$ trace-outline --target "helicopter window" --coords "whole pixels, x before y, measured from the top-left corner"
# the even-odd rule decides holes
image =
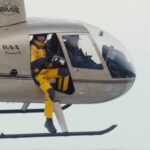
[[[95,49],[92,43],[87,35],[64,35],[63,38],[68,54],[70,58],[71,63],[73,67],[81,68],[92,69],[96,69],[98,70],[103,68],[99,58]]]

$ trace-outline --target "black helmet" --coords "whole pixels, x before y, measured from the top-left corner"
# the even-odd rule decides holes
[[[46,39],[48,34],[35,34],[34,36],[33,34],[33,39],[37,39],[38,36],[45,36]]]

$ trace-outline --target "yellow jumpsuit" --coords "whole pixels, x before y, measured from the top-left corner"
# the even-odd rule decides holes
[[[52,118],[53,112],[53,101],[55,96],[55,92],[52,87],[50,83],[49,79],[54,78],[58,78],[58,84],[57,86],[58,90],[67,91],[68,89],[69,77],[69,73],[65,75],[63,75],[59,74],[59,68],[52,68],[52,63],[48,63],[46,62],[45,61],[44,66],[46,66],[41,69],[37,68],[32,69],[32,73],[33,72],[37,75],[33,76],[33,77],[36,83],[36,85],[38,85],[42,92],[43,91],[45,95],[45,106],[44,113],[47,119],[48,118]],[[32,63],[36,63],[37,62],[41,59],[46,57],[45,44],[46,43],[42,43],[36,40],[33,40],[33,43],[31,43],[31,65],[32,67]],[[49,67],[46,67],[47,66]]]

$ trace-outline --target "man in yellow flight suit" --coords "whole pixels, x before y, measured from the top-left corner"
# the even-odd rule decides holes
[[[53,58],[53,56],[47,56],[46,53],[45,46],[45,42],[47,38],[47,34],[37,34],[39,35],[34,35],[32,40],[31,41],[30,45],[31,53],[31,66],[32,76],[34,80],[36,85],[40,88],[40,90],[44,92],[45,96],[45,106],[44,113],[46,117],[45,127],[47,128],[49,132],[56,133],[57,131],[53,123],[52,117],[53,115],[53,101],[55,97],[55,92],[50,83],[49,79],[54,78],[58,78],[57,87],[57,89],[64,92],[68,90],[69,76],[69,72],[67,69],[63,68],[58,68],[58,65],[56,68],[56,64],[59,64],[58,60],[57,58],[57,62],[52,62]]]

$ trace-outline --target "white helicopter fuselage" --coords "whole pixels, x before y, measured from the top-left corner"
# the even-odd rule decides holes
[[[68,94],[56,91],[55,101],[60,101],[61,103],[74,104],[82,104],[97,103],[109,101],[118,97],[126,93],[132,86],[135,80],[135,76],[114,77],[111,72],[102,54],[103,49],[104,45],[112,46],[116,49],[125,49],[120,42],[119,42],[113,37],[108,33],[100,29],[84,23],[73,21],[59,20],[37,19],[33,18],[21,23],[3,27],[0,28],[0,77],[0,101],[5,102],[21,102],[36,103],[40,103],[44,102],[44,95],[34,83],[31,75],[30,64],[30,38],[35,34],[39,34],[44,33],[51,34],[55,33],[58,37],[60,43],[65,57],[72,80],[73,88],[72,92]],[[80,68],[73,67],[70,61],[64,42],[62,37],[65,35],[77,35],[81,36],[83,35],[87,36],[92,44],[101,63],[104,68],[99,70],[94,69]],[[55,79],[53,79],[49,82],[55,82]],[[94,36],[97,35],[97,37]]]

